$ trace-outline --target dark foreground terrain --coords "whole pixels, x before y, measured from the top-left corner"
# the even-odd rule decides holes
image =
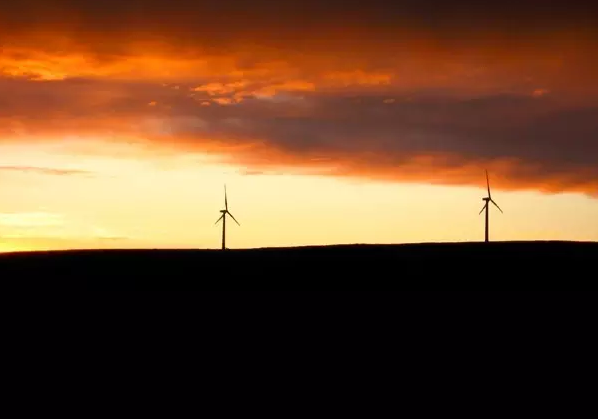
[[[0,255],[0,280],[4,287],[35,289],[234,290],[490,290],[592,290],[598,287],[598,243],[552,242],[498,242],[494,243],[466,243],[391,245],[349,245],[290,248],[275,248],[219,251],[215,250],[104,250],[16,253]]]

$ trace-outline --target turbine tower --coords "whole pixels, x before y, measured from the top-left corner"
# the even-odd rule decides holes
[[[479,214],[481,214],[485,209],[485,242],[489,242],[489,202],[491,202],[503,213],[502,209],[498,205],[491,197],[490,187],[489,184],[488,171],[486,170],[488,196],[481,199],[486,202],[485,203],[482,209]]]
[[[227,199],[226,185],[224,185],[225,199],[225,209],[219,211],[222,213],[222,214],[215,224],[217,224],[221,219],[222,221],[222,250],[226,250],[226,215],[228,215],[240,226],[238,222],[234,217],[228,210]]]

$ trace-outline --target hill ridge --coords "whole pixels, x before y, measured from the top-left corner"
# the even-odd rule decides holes
[[[212,249],[101,249],[6,253],[0,255],[0,279],[3,286],[52,289],[59,288],[73,289],[234,290],[369,290],[557,289],[595,290],[598,279],[598,242],[537,241],[518,241],[514,242],[476,242],[385,244],[348,244],[321,246],[279,247],[222,250]]]

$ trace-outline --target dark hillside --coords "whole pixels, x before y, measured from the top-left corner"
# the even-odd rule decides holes
[[[215,290],[243,289],[260,290],[272,289],[289,290],[378,290],[439,289],[462,290],[469,289],[492,290],[595,289],[598,282],[598,243],[552,242],[499,242],[495,243],[462,243],[395,245],[348,245],[289,248],[274,248],[220,251],[216,250],[103,250],[18,253],[0,255],[0,279],[4,287],[62,289]]]

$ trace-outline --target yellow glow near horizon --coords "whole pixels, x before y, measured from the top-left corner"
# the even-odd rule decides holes
[[[350,178],[281,174],[246,175],[240,168],[218,164],[204,156],[191,154],[144,156],[138,158],[70,155],[67,147],[2,146],[3,167],[38,167],[87,170],[90,175],[61,175],[25,170],[1,170],[0,251],[82,248],[216,248],[220,247],[221,227],[214,224],[223,205],[223,183],[227,184],[230,210],[242,225],[227,223],[227,245],[231,248],[241,248],[349,243],[388,243],[478,241],[483,239],[484,215],[478,215],[485,191],[482,176],[479,188],[357,181]],[[506,192],[494,188],[492,195],[506,213],[491,208],[491,240],[565,240],[598,241],[598,200],[575,194],[546,195],[528,192]]]

